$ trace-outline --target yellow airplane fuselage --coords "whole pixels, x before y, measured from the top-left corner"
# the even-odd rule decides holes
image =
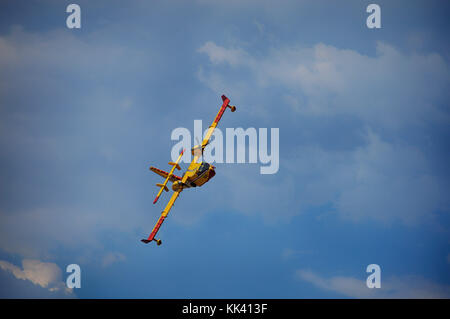
[[[179,181],[175,181],[172,185],[172,190],[177,191],[184,189],[182,188],[197,187],[201,186],[210,180],[215,174],[215,167],[205,162],[199,163],[191,163],[186,173],[187,178],[185,183]]]

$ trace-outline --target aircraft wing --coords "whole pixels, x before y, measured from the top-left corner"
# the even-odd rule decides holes
[[[148,243],[154,240],[158,242],[157,243],[159,246],[161,244],[161,240],[158,240],[154,239],[154,238],[165,219],[173,206],[181,191],[182,190],[178,191],[175,191],[169,201],[165,208],[161,214],[160,217],[157,222],[152,231],[147,239],[142,239],[141,241],[145,243]]]
[[[221,96],[223,103],[216,116],[214,120],[206,133],[201,145],[199,145],[195,146],[192,150],[192,155],[194,155],[194,159],[191,164],[196,163],[198,159],[203,153],[204,148],[207,146],[214,131],[222,117],[222,116],[227,108],[230,108],[233,113],[236,109],[237,108],[235,106],[229,105],[230,99],[228,98],[224,95]]]

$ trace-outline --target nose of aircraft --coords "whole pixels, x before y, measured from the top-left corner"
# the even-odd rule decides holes
[[[214,168],[216,167],[212,167],[209,172],[209,179],[211,179],[214,175],[215,177],[215,172]]]

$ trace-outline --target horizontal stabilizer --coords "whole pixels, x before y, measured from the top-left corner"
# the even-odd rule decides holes
[[[167,186],[163,184],[157,183],[156,186],[159,187],[163,187],[166,192],[170,191],[169,190]]]
[[[166,177],[170,174],[169,173],[154,167],[150,167],[149,169],[155,173],[159,175],[164,178],[168,178]],[[169,179],[172,183],[173,182],[178,180],[179,182],[182,178],[176,175],[172,174]]]
[[[170,162],[168,164],[173,166],[177,166],[175,167],[179,170],[181,170],[181,168],[179,164],[178,163]]]

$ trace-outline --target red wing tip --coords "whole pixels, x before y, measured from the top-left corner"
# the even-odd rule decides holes
[[[228,98],[224,95],[221,96],[223,97],[221,97],[223,101],[224,101]]]
[[[153,204],[155,204],[159,198],[158,196],[154,199]]]
[[[146,244],[147,244],[152,241],[145,239],[143,239],[140,241]]]

